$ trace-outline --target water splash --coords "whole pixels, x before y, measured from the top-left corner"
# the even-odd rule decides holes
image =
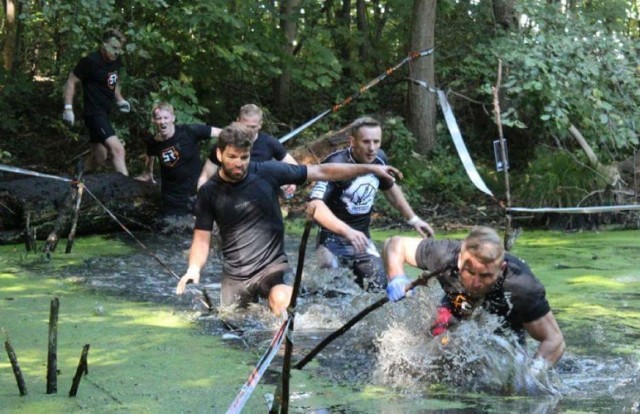
[[[420,391],[436,385],[445,385],[466,392],[481,392],[500,395],[559,395],[559,378],[552,370],[536,372],[530,369],[533,363],[526,350],[518,344],[515,336],[506,337],[493,334],[501,325],[500,319],[480,309],[476,310],[469,319],[462,322],[454,329],[434,338],[430,335],[429,330],[435,310],[433,297],[436,289],[418,296],[411,307],[427,311],[409,315],[404,309],[397,310],[405,316],[397,319],[377,337],[376,343],[379,350],[374,378],[377,382],[411,391]]]

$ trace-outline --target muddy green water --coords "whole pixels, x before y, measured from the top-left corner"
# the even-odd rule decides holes
[[[26,255],[23,246],[0,246],[0,325],[10,337],[24,374],[29,394],[20,398],[5,351],[0,354],[0,412],[207,412],[224,413],[262,354],[278,321],[261,320],[260,326],[237,340],[216,327],[217,317],[199,318],[197,301],[175,298],[172,291],[175,282],[152,260],[143,259],[137,246],[124,238],[79,238],[71,255],[57,253],[48,261],[36,254]],[[548,298],[565,336],[567,351],[555,374],[562,395],[532,396],[467,391],[439,385],[436,381],[405,387],[375,377],[376,348],[369,345],[359,348],[359,342],[371,343],[388,328],[380,322],[390,319],[405,321],[422,310],[420,298],[403,302],[402,307],[381,309],[327,350],[327,354],[301,371],[293,372],[291,411],[326,413],[475,412],[639,412],[640,403],[640,231],[585,232],[568,234],[557,232],[524,232],[512,252],[526,260],[547,288]],[[299,348],[309,349],[328,332],[305,333],[303,329],[325,324],[332,330],[378,297],[371,296],[353,297],[333,294],[316,300],[319,311],[301,312]],[[49,304],[54,297],[60,298],[58,345],[58,394],[45,395]],[[267,412],[267,399],[273,391],[282,358],[277,357],[245,407],[244,413]],[[89,375],[83,378],[77,398],[67,397],[83,344],[90,344]],[[188,248],[188,239],[172,246],[181,254],[162,256],[179,275],[186,265],[181,251]],[[328,322],[322,317],[334,312],[342,317]],[[381,241],[388,235],[380,233],[375,236]],[[106,277],[91,279],[98,272]]]

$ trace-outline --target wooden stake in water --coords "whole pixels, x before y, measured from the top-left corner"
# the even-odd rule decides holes
[[[72,386],[69,392],[69,397],[75,397],[83,374],[86,375],[88,374],[88,363],[87,361],[90,344],[86,344],[83,348],[79,363],[77,368],[76,373],[73,379]]]
[[[9,358],[19,391],[21,396],[27,395],[27,390],[26,385],[18,361],[17,357],[13,348],[11,344],[7,333],[3,330],[5,334],[6,338],[4,345]]]
[[[55,298],[51,301],[50,312],[48,346],[47,380],[46,391],[47,394],[57,393],[57,330],[59,307],[59,298]]]

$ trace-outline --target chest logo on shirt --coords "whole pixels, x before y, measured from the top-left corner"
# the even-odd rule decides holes
[[[375,176],[370,175],[359,177],[353,181],[349,187],[343,193],[341,198],[348,212],[355,215],[366,214],[371,210],[377,192],[379,181]]]
[[[114,90],[117,84],[118,80],[118,73],[116,72],[108,72],[107,77],[107,85],[109,89]]]
[[[160,157],[162,164],[169,167],[173,167],[179,161],[180,157],[180,152],[173,146],[165,149],[161,152]]]

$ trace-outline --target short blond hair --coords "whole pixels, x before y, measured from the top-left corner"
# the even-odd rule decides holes
[[[253,116],[259,116],[262,120],[263,114],[263,113],[262,109],[258,106],[254,104],[245,104],[240,108],[238,118]]]
[[[470,252],[475,257],[483,263],[492,263],[504,260],[505,251],[504,246],[500,237],[494,229],[486,226],[474,226],[463,241],[462,250]]]
[[[168,111],[173,114],[175,114],[173,105],[167,102],[158,102],[154,104],[154,105],[151,112],[153,118],[155,115],[156,111],[160,110],[164,110]]]

